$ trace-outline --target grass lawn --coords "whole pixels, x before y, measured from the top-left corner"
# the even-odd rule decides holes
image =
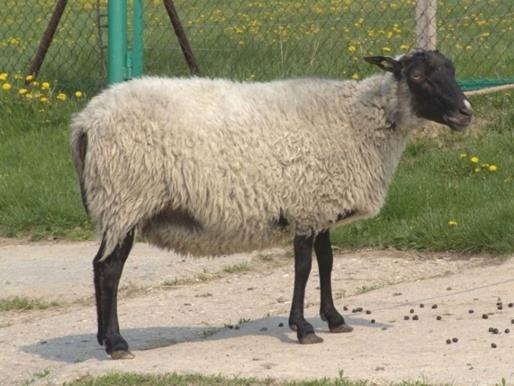
[[[421,250],[508,253],[514,251],[514,146],[512,93],[499,96],[476,97],[473,101],[479,117],[489,122],[482,127],[479,134],[472,136],[449,132],[436,139],[418,139],[409,145],[394,179],[384,208],[378,217],[338,229],[332,235],[334,243],[342,248],[382,248],[417,249]],[[0,130],[0,237],[28,236],[34,239],[57,237],[77,239],[91,238],[94,234],[93,227],[84,212],[70,156],[68,126],[71,113],[80,109],[84,102],[81,98],[69,97],[64,101],[56,99],[58,92],[45,91],[49,102],[27,101],[13,89],[0,94],[0,102],[5,114]]]
[[[458,150],[438,149],[426,143],[415,144],[410,146],[389,192],[386,206],[378,217],[336,230],[332,240],[339,246],[358,248],[365,247],[411,249],[444,250],[471,252],[487,251],[505,253],[513,251],[514,233],[514,209],[512,171],[514,167],[512,156],[514,152],[514,139],[513,135],[503,136],[496,133],[487,137],[463,142]],[[481,159],[499,166],[496,172],[489,172],[486,165],[477,173],[468,158],[459,159],[460,152],[476,155]]]
[[[5,113],[0,130],[0,236],[12,237],[29,234],[34,239],[50,237],[68,237],[75,238],[92,237],[93,229],[82,208],[69,148],[68,122],[72,111],[78,110],[81,102],[71,101],[59,102],[54,99],[53,106],[37,101],[22,101],[12,93],[8,97],[5,92],[0,97],[0,103]]]
[[[66,385],[71,386],[94,386],[98,385],[107,386],[137,386],[141,385],[146,386],[173,386],[177,385],[214,386],[292,386],[372,386],[375,384],[365,381],[351,381],[342,375],[338,378],[334,379],[323,379],[307,381],[279,381],[271,379],[240,378],[219,376],[187,375],[172,374],[160,375],[142,375],[129,373],[127,374],[113,374],[92,378],[94,377],[88,377]],[[429,384],[421,382],[405,382],[392,384],[389,386],[429,386]]]
[[[364,247],[437,250],[448,250],[466,252],[487,252],[506,253],[514,251],[514,136],[512,128],[514,124],[514,110],[506,103],[505,110],[497,111],[499,115],[504,114],[504,122],[486,126],[480,136],[470,138],[457,134],[443,135],[443,141],[417,140],[408,147],[389,191],[386,204],[378,217],[338,229],[333,236],[333,241],[342,247],[360,248]],[[485,115],[491,107],[490,100],[482,99],[479,108]]]
[[[34,239],[56,237],[79,239],[93,237],[94,231],[83,210],[70,157],[68,126],[70,115],[82,107],[88,96],[74,97],[76,90],[92,95],[99,91],[98,32],[95,28],[95,0],[79,0],[69,3],[37,84],[24,85],[22,64],[29,62],[55,2],[51,0],[42,0],[24,7],[24,1],[1,0],[0,16],[5,22],[0,27],[0,104],[2,115],[0,126],[0,236],[29,236]],[[386,204],[378,217],[333,232],[333,242],[344,249],[366,247],[506,253],[514,251],[513,149],[513,92],[507,94],[473,98],[474,107],[483,122],[479,135],[445,134],[437,139],[419,139],[409,145],[392,184]],[[396,54],[409,50],[413,44],[413,1],[258,0],[249,2],[176,0],[176,4],[203,73],[210,76],[226,76],[238,79],[261,79],[314,74],[339,78],[359,78],[376,69],[363,63],[362,57],[369,54]],[[514,4],[511,0],[498,0],[488,7],[487,2],[444,0],[438,6],[438,40],[440,49],[454,58],[460,79],[512,77],[514,73],[514,52],[511,48]],[[147,74],[187,75],[187,69],[160,1],[145,2],[145,57]],[[493,163],[497,170],[488,170]]]
[[[60,305],[59,303],[54,301],[50,302],[38,299],[31,299],[23,297],[13,297],[11,298],[4,298],[0,299],[0,311],[10,311],[14,310],[18,311],[33,310],[39,310],[57,307]]]
[[[415,46],[414,0],[265,0],[246,1],[224,0],[175,0],[176,6],[203,75],[229,77],[239,79],[269,79],[288,76],[315,75],[346,78],[364,76],[375,69],[363,64],[361,58],[367,55],[395,55],[408,51]],[[510,0],[481,1],[473,0],[439,0],[437,14],[438,48],[454,58],[460,79],[493,78],[514,78],[513,24],[514,18],[514,3]],[[105,68],[101,64],[101,47],[107,42],[106,29],[97,29],[96,0],[73,0],[68,4],[41,71],[42,77],[53,82],[57,81],[67,91],[82,89],[98,91]],[[55,0],[0,0],[0,57],[0,72],[26,71],[39,43],[55,4]],[[149,74],[188,75],[188,70],[161,0],[144,1],[145,33],[145,70]],[[100,12],[105,14],[107,1],[102,0]],[[102,18],[101,26],[106,24],[106,18]]]

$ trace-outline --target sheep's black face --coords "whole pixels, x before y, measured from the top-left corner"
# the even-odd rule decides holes
[[[378,57],[366,58],[367,61],[378,65],[383,69],[393,72],[398,80],[406,80],[412,96],[412,106],[414,111],[419,117],[447,125],[455,130],[462,130],[470,124],[472,116],[471,105],[456,82],[454,66],[450,60],[437,51],[425,51],[421,50],[401,57],[397,60],[390,58]]]
[[[449,60],[437,51],[422,51],[400,59],[403,74],[411,91],[413,108],[417,115],[423,118],[445,124],[456,130],[461,130],[468,126],[471,120],[472,114],[471,106],[456,82],[454,66]]]

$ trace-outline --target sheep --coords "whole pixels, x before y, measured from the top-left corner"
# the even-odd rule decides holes
[[[453,63],[438,51],[417,50],[397,58],[378,56],[363,58],[386,72],[357,81],[321,79],[290,79],[261,83],[199,78],[181,79],[147,77],[112,86],[91,100],[83,111],[73,116],[71,126],[71,147],[85,208],[96,222],[102,241],[93,263],[98,325],[97,339],[113,359],[133,358],[128,345],[120,333],[117,314],[117,290],[123,266],[130,252],[136,230],[151,244],[189,255],[218,255],[264,248],[293,239],[295,262],[294,290],[289,322],[301,344],[322,342],[304,316],[304,292],[311,268],[313,248],[316,254],[320,275],[320,316],[334,333],[352,331],[334,305],[331,286],[333,256],[329,235],[330,229],[358,220],[375,216],[383,205],[389,183],[405,147],[409,132],[426,120],[442,123],[457,131],[464,129],[471,122],[472,108],[456,82]]]

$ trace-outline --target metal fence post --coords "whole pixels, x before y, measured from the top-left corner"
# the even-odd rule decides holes
[[[433,50],[436,48],[437,38],[436,12],[437,10],[437,0],[417,0],[415,9],[416,33],[416,47],[422,49]]]
[[[132,45],[131,55],[132,59],[132,76],[138,77],[143,75],[143,49],[144,45],[143,36],[143,5],[142,0],[134,0],[133,6]]]
[[[127,56],[127,0],[109,0],[108,3],[108,84],[120,82],[126,79],[127,73],[125,63]]]

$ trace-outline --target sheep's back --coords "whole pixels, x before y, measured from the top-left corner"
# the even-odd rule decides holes
[[[257,245],[267,246],[292,233],[318,231],[337,221],[339,214],[353,210],[359,200],[358,155],[351,126],[341,117],[350,104],[352,92],[347,93],[347,100],[339,98],[337,112],[326,106],[335,96],[326,96],[327,90],[335,93],[341,82],[304,80],[267,83],[236,83],[222,80],[145,78],[118,85],[95,97],[86,109],[75,118],[73,126],[87,132],[88,146],[86,165],[88,175],[87,194],[91,213],[97,218],[101,229],[115,228],[120,233],[129,226],[140,225],[155,243],[184,252],[203,253],[202,245],[219,252],[253,248]],[[176,223],[151,220],[170,209],[186,211],[200,226],[196,229],[178,229]],[[177,248],[179,241],[190,240],[183,247]]]

